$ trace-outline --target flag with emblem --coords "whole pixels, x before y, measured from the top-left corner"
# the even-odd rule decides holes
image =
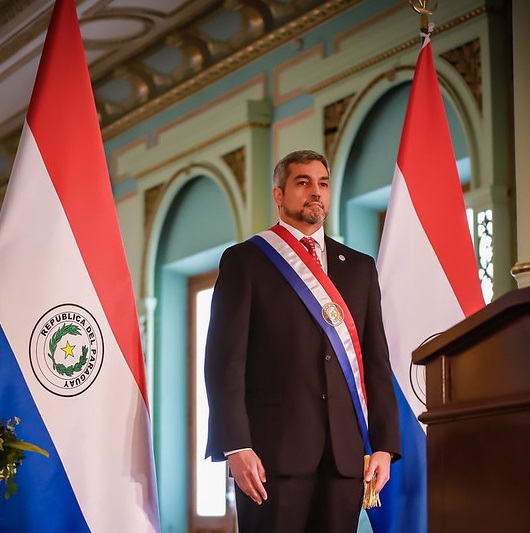
[[[56,0],[15,162],[0,214],[0,420],[21,419],[15,430],[17,437],[48,451],[49,457],[29,452],[16,470],[15,488],[6,500],[6,481],[0,481],[0,531],[97,532],[123,531],[129,533],[159,531],[159,521],[146,384],[135,301],[116,214],[74,0]]]
[[[427,484],[425,431],[416,417],[426,409],[420,399],[425,391],[423,367],[419,370],[411,366],[411,352],[427,339],[449,328],[484,306],[475,254],[467,221],[465,205],[443,102],[437,78],[429,35],[424,35],[423,45],[417,62],[402,133],[378,259],[383,315],[399,404],[402,441],[402,459],[391,466],[391,480],[381,493],[382,508],[369,511],[369,517],[374,533],[427,533]]]

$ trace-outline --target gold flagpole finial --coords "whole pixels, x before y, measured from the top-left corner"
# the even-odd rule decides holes
[[[433,14],[437,7],[438,1],[434,1],[433,5],[429,7],[430,0],[408,0],[410,5],[420,16],[421,31],[427,33],[429,24],[429,17]]]

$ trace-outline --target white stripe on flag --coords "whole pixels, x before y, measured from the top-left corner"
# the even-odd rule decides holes
[[[425,340],[427,336],[441,332],[463,319],[464,315],[430,242],[419,220],[411,200],[404,176],[396,164],[391,193],[382,239],[383,244],[378,257],[379,278],[381,287],[383,317],[393,371],[416,416],[425,411],[425,407],[417,398],[411,386],[409,375],[412,351]]]

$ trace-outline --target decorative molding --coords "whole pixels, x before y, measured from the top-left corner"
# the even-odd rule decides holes
[[[3,2],[0,9],[0,25],[5,25],[9,23],[9,21],[21,13],[29,6],[37,0],[19,0],[15,2]]]
[[[165,160],[160,162],[154,166],[146,169],[134,176],[136,179],[140,179],[151,173],[179,160],[200,150],[201,150],[229,137],[240,131],[250,127],[258,127],[269,128],[271,124],[248,122],[244,122],[218,135],[212,137],[194,146],[176,154]]]
[[[371,81],[356,98],[351,98],[351,105],[345,109],[341,117],[340,125],[334,137],[334,142],[330,147],[330,151],[326,153],[328,159],[332,168],[336,153],[336,149],[339,144],[344,133],[344,125],[348,123],[350,119],[367,93],[371,91],[374,86],[382,80],[385,79],[392,81],[398,72],[405,71],[414,71],[414,66],[401,66],[381,74]]]
[[[477,38],[454,49],[448,51],[439,55],[453,66],[466,82],[470,89],[481,112],[482,110],[482,79],[481,56],[481,46],[480,39]]]
[[[119,102],[112,101],[103,97],[95,91],[94,96],[97,105],[98,117],[100,122],[106,117],[121,114],[125,112],[132,106],[140,105],[148,101],[154,83],[151,76],[146,73],[144,68],[140,68],[136,65],[131,63],[119,67],[114,71],[115,79],[128,82],[130,89],[129,94],[126,98]]]
[[[337,137],[342,120],[341,120],[356,94],[354,93],[324,107],[324,140],[325,154],[335,153]]]
[[[127,174],[120,174],[118,170],[118,163],[119,159],[129,152],[139,147],[144,147],[146,150],[149,146],[149,135],[145,135],[138,138],[128,144],[113,151],[111,155],[111,181],[114,185],[123,181],[131,177]]]
[[[133,190],[119,196],[115,196],[114,200],[116,205],[127,201],[132,198],[138,195],[138,191],[137,190]]]
[[[420,36],[408,40],[371,58],[349,68],[326,80],[307,89],[308,93],[313,94],[329,87],[370,67],[380,63],[402,52],[420,44]],[[433,36],[452,29],[478,16],[485,14],[489,10],[485,5],[444,24],[437,27],[433,32]]]
[[[154,28],[155,24],[151,17],[143,16],[139,13],[135,13],[134,10],[127,11],[120,9],[107,9],[100,14],[92,16],[83,16],[80,22],[80,28],[82,32],[85,27],[100,21],[108,23],[126,21],[133,21],[138,23],[142,29],[131,31],[129,35],[120,35],[116,37],[109,37],[105,39],[101,39],[93,40],[84,38],[83,41],[85,48],[89,50],[97,50],[99,49],[106,50],[110,47],[119,46],[124,46],[128,41],[133,42],[138,39],[149,35],[150,31]]]
[[[165,185],[166,184],[162,183],[145,190],[144,195],[144,231],[149,226],[153,217],[157,206],[162,196]]]
[[[28,31],[18,33],[7,43],[0,48],[0,63],[4,62],[15,55],[21,49],[29,44],[40,35],[46,32],[50,22],[52,10],[50,9],[41,14],[38,18],[33,21]],[[11,69],[6,71],[0,78],[0,81],[14,70],[20,67],[22,63],[26,63],[40,55],[42,47],[38,47],[29,54],[23,60],[15,63]],[[20,4],[22,9],[22,2],[8,2],[11,4]],[[26,2],[28,5],[32,2]]]
[[[222,158],[228,166],[229,166],[235,177],[241,192],[243,200],[246,201],[246,191],[247,187],[246,172],[246,149],[244,146],[222,156]]]
[[[379,12],[374,16],[342,33],[335,37],[333,41],[333,46],[334,52],[340,51],[342,42],[350,38],[354,35],[363,31],[375,25],[379,25],[383,21],[393,15],[397,12],[406,9],[411,9],[407,2],[400,2],[383,11]]]
[[[294,39],[361,2],[363,0],[329,0],[257,40],[199,72],[194,76],[169,89],[164,93],[151,99],[144,104],[132,110],[108,124],[102,124],[102,134],[105,141],[110,139],[120,134],[209,85],[264,55]]]

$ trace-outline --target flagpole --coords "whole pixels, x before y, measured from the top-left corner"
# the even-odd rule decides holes
[[[433,5],[429,7],[430,0],[409,0],[409,4],[420,16],[420,25],[422,33],[427,33],[429,24],[429,17],[433,14],[437,7],[438,2],[436,0]]]

